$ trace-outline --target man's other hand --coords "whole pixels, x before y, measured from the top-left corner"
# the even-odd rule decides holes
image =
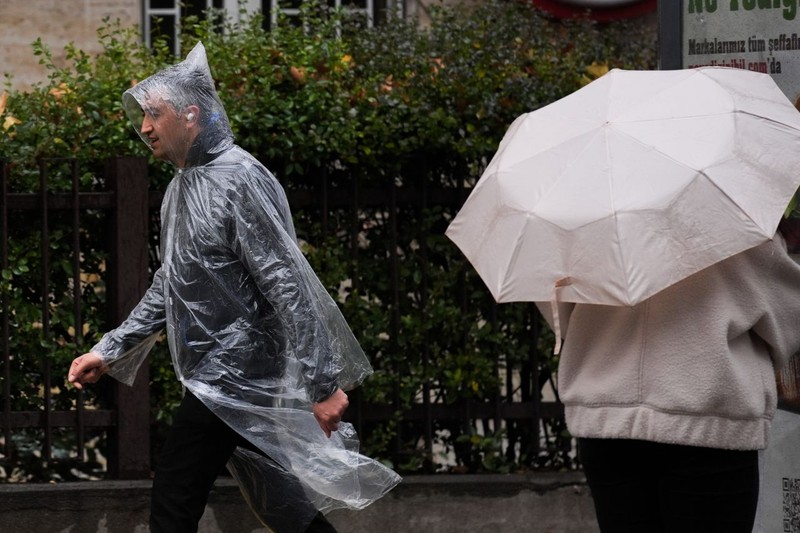
[[[315,417],[321,428],[328,438],[330,438],[331,433],[338,430],[341,419],[349,404],[349,401],[346,393],[338,388],[333,394],[326,399],[313,405],[313,412]]]

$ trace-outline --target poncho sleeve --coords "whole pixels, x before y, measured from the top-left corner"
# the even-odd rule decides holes
[[[164,287],[163,272],[160,268],[154,276],[153,282],[140,301],[122,324],[114,330],[107,332],[91,350],[99,355],[104,362],[109,365],[109,375],[128,385],[132,385],[139,368],[147,356],[165,326],[166,318],[164,302]]]

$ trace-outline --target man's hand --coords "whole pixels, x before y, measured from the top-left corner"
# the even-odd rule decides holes
[[[74,385],[77,389],[83,389],[84,384],[97,382],[104,373],[109,369],[96,352],[89,352],[74,359],[69,369],[68,376],[68,381]]]
[[[315,417],[326,436],[330,438],[331,433],[338,430],[341,419],[349,404],[349,401],[346,393],[338,388],[333,394],[323,401],[313,405],[313,412]]]

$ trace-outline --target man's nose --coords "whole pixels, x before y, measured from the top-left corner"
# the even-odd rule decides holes
[[[152,124],[149,117],[145,116],[142,123],[140,130],[142,133],[146,133],[152,130]]]

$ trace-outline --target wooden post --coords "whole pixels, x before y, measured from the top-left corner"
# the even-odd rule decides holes
[[[115,206],[113,218],[113,240],[112,257],[108,266],[109,278],[108,292],[110,325],[115,327],[123,321],[138,302],[149,286],[148,253],[149,230],[147,162],[144,158],[118,157],[106,161],[106,173],[109,189],[115,193]],[[116,429],[110,439],[109,472],[114,479],[135,479],[148,478],[150,474],[149,365],[146,361],[142,366],[132,387],[115,383],[115,396],[117,413]]]
[[[658,1],[658,70],[674,70],[683,68],[683,41],[682,12],[685,2],[682,0]]]

